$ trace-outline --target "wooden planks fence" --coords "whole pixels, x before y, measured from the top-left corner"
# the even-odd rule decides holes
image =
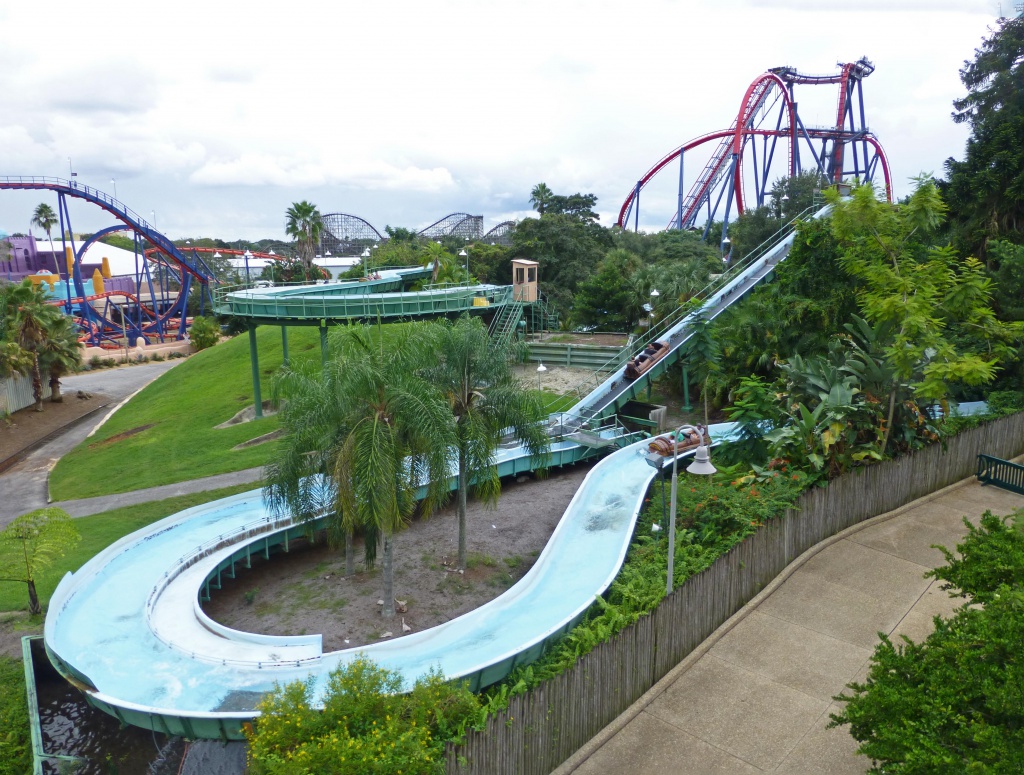
[[[464,744],[446,747],[446,771],[452,775],[547,775],[632,704],[804,551],[846,528],[896,508],[974,474],[978,453],[1009,459],[1024,452],[1024,412],[964,432],[949,441],[946,451],[938,444],[899,459],[865,469],[805,493],[784,518],[764,526],[701,573],[687,580],[650,613],[586,655],[571,669],[511,701],[506,711],[491,716],[484,731],[469,733]]]

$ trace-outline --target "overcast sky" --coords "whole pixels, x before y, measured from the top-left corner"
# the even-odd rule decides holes
[[[0,2],[0,96],[0,175],[69,176],[69,158],[81,181],[116,195],[171,237],[283,238],[284,211],[293,200],[310,199],[325,213],[344,212],[361,216],[383,231],[385,224],[419,229],[454,211],[485,215],[485,227],[530,214],[529,191],[541,180],[557,193],[594,192],[603,223],[610,226],[633,183],[662,156],[689,139],[729,125],[751,80],[769,67],[787,64],[809,73],[834,73],[837,62],[869,57],[878,68],[864,83],[868,123],[887,149],[897,196],[907,192],[907,179],[923,170],[941,175],[944,158],[962,155],[967,129],[951,123],[951,101],[963,93],[957,72],[998,16],[999,3],[987,0],[867,0],[832,11],[822,0],[634,0],[627,2],[396,0],[385,2],[230,3],[188,0],[166,3],[55,1],[46,5]],[[54,196],[0,190],[0,229],[24,232],[35,205]],[[836,87],[805,88],[797,94],[804,122],[825,124],[835,115]],[[76,232],[110,226],[109,216],[86,203],[71,205]],[[661,228],[672,214],[642,210],[641,226]]]

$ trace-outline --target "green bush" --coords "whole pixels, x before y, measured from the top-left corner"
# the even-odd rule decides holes
[[[200,316],[194,318],[190,328],[190,339],[194,347],[199,351],[209,348],[216,344],[219,339],[219,329],[213,320]]]
[[[261,715],[254,727],[247,725],[250,771],[254,775],[296,775],[308,773],[405,775],[444,773],[443,752],[445,742],[460,737],[466,727],[482,720],[477,698],[462,684],[447,683],[436,671],[419,680],[409,694],[401,694],[403,682],[398,672],[381,668],[362,656],[330,673],[321,711],[312,707],[313,683],[296,682],[275,688],[259,705]]]
[[[872,773],[907,775],[914,773],[1024,773],[1024,625],[1024,536],[1020,529],[986,511],[979,529],[969,525],[968,537],[958,546],[958,557],[943,549],[948,564],[926,574],[947,582],[943,587],[971,597],[973,605],[960,607],[948,621],[935,616],[935,631],[920,645],[906,639],[896,646],[884,635],[872,658],[866,682],[849,684],[850,693],[834,698],[847,703],[841,713],[832,715],[831,727],[849,723],[851,735],[861,743],[858,752],[873,759]]]
[[[23,667],[22,662],[0,655],[0,775],[21,775],[32,770],[32,762],[29,723]]]

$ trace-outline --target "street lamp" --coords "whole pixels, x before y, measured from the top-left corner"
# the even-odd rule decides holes
[[[656,288],[650,291],[651,301],[649,305],[650,309],[650,318],[648,330],[649,334],[653,329],[654,306],[660,294]]]
[[[459,257],[465,259],[465,266],[467,274],[467,284],[469,284],[469,254],[465,249],[461,249],[459,253]]]
[[[731,240],[726,236],[722,241],[721,246],[723,263],[727,265],[729,263],[731,252]]]
[[[116,178],[111,178],[111,181],[110,181],[113,186],[114,194],[114,199],[117,200]]]
[[[363,261],[364,265],[364,277],[368,277],[368,259],[370,256],[370,248],[365,248],[362,254]]]
[[[677,469],[678,459],[678,441],[680,433],[695,432],[701,440],[695,452],[693,462],[685,469],[689,473],[700,475],[710,475],[716,473],[716,468],[710,463],[709,446],[704,444],[706,430],[705,426],[685,424],[678,427],[670,436],[672,443],[672,481],[668,538],[669,542],[668,549],[666,596],[672,593],[674,570],[674,559],[676,524],[678,477]],[[663,474],[665,463],[665,456],[648,455],[646,459],[649,464]]]
[[[538,390],[541,390],[541,374],[547,371],[547,368],[541,362],[537,369],[537,374]]]
[[[249,261],[252,257],[252,253],[247,249],[246,249],[243,255],[245,262],[246,273],[247,283],[250,282],[250,272]]]

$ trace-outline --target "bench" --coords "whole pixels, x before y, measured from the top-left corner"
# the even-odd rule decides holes
[[[1024,495],[1024,465],[1018,464],[983,454],[978,454],[978,460],[977,479],[984,484],[991,484]]]

